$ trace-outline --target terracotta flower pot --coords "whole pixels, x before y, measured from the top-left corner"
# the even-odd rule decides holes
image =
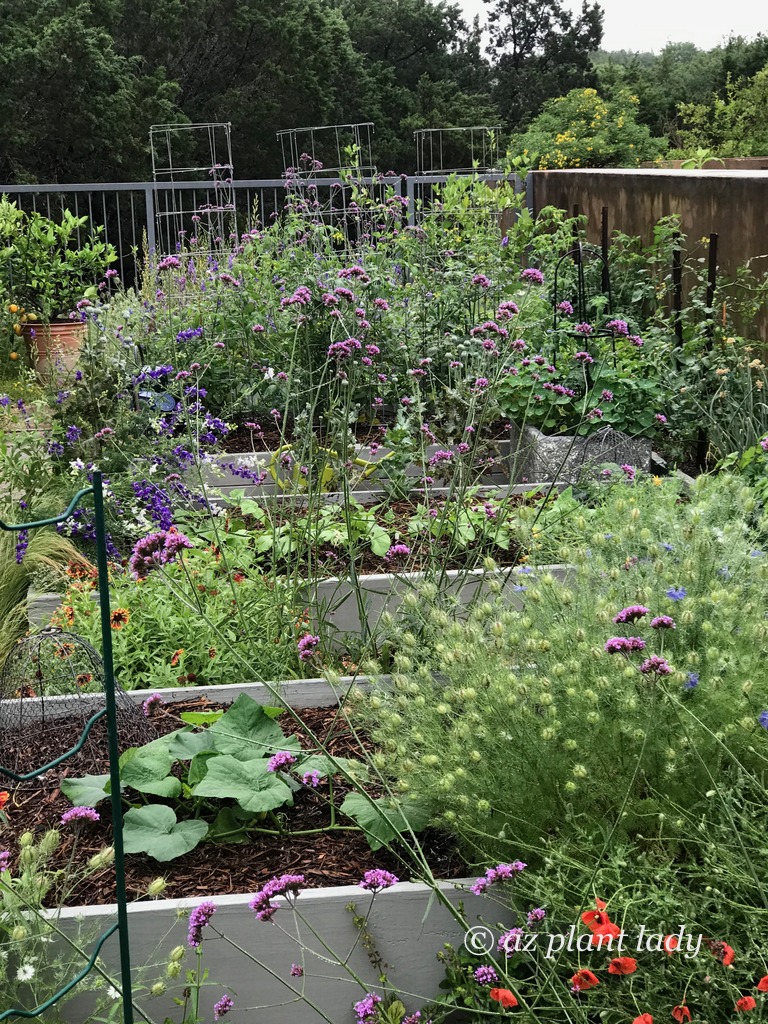
[[[78,321],[68,321],[49,324],[45,324],[38,322],[25,324],[23,331],[30,358],[41,381],[46,382],[57,369],[71,371],[77,363],[86,331],[86,324]]]

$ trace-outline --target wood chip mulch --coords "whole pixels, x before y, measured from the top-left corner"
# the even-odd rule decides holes
[[[387,850],[372,852],[363,833],[355,831],[298,836],[287,833],[277,836],[253,835],[246,844],[218,844],[204,841],[190,853],[165,864],[143,855],[126,855],[128,899],[142,897],[153,879],[164,875],[167,885],[162,898],[192,897],[253,892],[272,877],[286,872],[304,874],[309,888],[358,883],[365,871],[376,866],[390,870],[403,880],[411,878],[406,851],[401,857]],[[42,779],[12,787],[7,779],[2,785],[12,792],[5,809],[9,821],[0,830],[0,846],[11,851],[11,870],[15,868],[21,834],[30,831],[38,838],[50,828],[59,828],[62,839],[52,866],[63,868],[61,881],[51,892],[48,905],[91,905],[115,902],[113,869],[108,868],[72,885],[71,863],[75,870],[113,839],[107,802],[99,805],[102,821],[60,824],[61,815],[72,806],[58,788],[63,777],[107,773],[106,738],[96,725],[93,739],[77,757],[48,772]],[[297,711],[304,723],[335,756],[355,758],[360,756],[360,744],[336,708],[311,708]],[[18,751],[17,771],[28,772],[70,748],[82,732],[82,718],[58,719],[54,742],[48,737],[44,745],[27,737]],[[323,827],[329,823],[328,784],[323,782],[315,792],[303,788],[294,795],[295,804],[284,817],[285,828],[296,831]],[[448,836],[431,831],[421,835],[422,847],[436,877],[455,877],[462,874],[462,862]],[[183,711],[216,709],[220,706],[201,696],[153,710],[151,722],[158,736],[185,725],[178,716]],[[279,720],[285,732],[297,734],[305,749],[313,747],[307,735],[284,713]],[[334,786],[334,801],[337,807],[349,790],[339,779]],[[354,824],[337,816],[337,824]]]

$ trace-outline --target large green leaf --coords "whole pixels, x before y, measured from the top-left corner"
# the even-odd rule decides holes
[[[209,730],[203,730],[198,732],[182,730],[174,733],[168,748],[170,756],[177,760],[190,760],[200,752],[214,750],[214,740]]]
[[[252,815],[244,811],[238,805],[224,807],[220,810],[210,828],[207,838],[212,841],[226,843],[249,843],[251,838],[246,829],[246,825],[254,819]]]
[[[78,778],[66,778],[61,781],[60,786],[61,792],[76,806],[94,807],[109,795],[107,787],[109,782],[109,774],[102,775],[88,775]]]
[[[286,750],[297,753],[301,750],[297,737],[285,737],[282,730],[258,702],[246,694],[240,694],[222,718],[212,725],[208,731],[214,737],[215,747],[222,753],[231,755],[241,761],[248,761],[258,757],[268,756],[280,750]]]
[[[144,807],[131,809],[124,815],[124,848],[127,853],[145,853],[160,862],[165,862],[179,857],[195,848],[208,832],[208,824],[202,821],[194,820],[178,822],[173,810],[165,805],[154,804]]]
[[[190,763],[187,780],[190,787],[194,787],[203,780],[207,772],[209,760],[226,755],[220,755],[216,750],[204,750],[194,756]]]
[[[380,798],[372,801],[360,793],[349,793],[339,809],[354,820],[365,831],[372,850],[376,850],[398,838],[409,829],[418,832],[425,828],[430,818],[429,811],[412,801],[403,801],[395,803],[388,798]]]
[[[120,760],[121,783],[139,792],[173,799],[181,794],[181,781],[169,774],[174,760],[168,752],[160,749],[132,748],[123,754]]]
[[[254,813],[263,813],[291,803],[292,797],[289,787],[273,772],[268,772],[264,758],[242,761],[230,755],[222,755],[209,761],[205,778],[192,790],[195,797],[206,796],[221,799],[232,798],[245,810]]]

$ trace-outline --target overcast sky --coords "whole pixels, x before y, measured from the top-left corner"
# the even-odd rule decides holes
[[[712,48],[730,34],[753,37],[759,32],[768,35],[768,4],[763,0],[640,0],[600,0],[604,13],[604,30],[603,47],[610,50],[625,49],[636,51],[659,51],[668,42],[690,41],[703,48]],[[469,18],[478,13],[484,19],[487,6],[482,0],[456,0]],[[563,0],[564,6],[576,10],[581,8],[580,0]]]

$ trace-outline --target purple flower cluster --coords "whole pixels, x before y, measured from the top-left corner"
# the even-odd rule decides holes
[[[348,358],[356,351],[362,348],[361,342],[357,338],[350,337],[345,340],[332,343],[327,350],[327,354],[329,358],[341,359]]]
[[[594,330],[593,326],[585,322],[583,322],[576,325],[575,329],[576,333],[580,334],[583,336],[587,337],[593,334]]]
[[[298,894],[299,889],[305,882],[305,875],[284,874],[273,878],[262,887],[254,896],[249,904],[250,909],[254,912],[258,920],[265,921],[270,921],[279,908],[270,901],[277,896],[284,896],[288,893]]]
[[[475,274],[472,278],[472,284],[481,288],[486,289],[491,286],[491,281],[486,275],[482,274]]]
[[[543,908],[536,908],[527,913],[527,920],[529,925],[534,925],[539,923],[546,918],[546,910]]]
[[[557,306],[558,311],[564,315],[568,316],[572,316],[574,311],[573,306],[569,300],[562,300]]]
[[[209,924],[211,918],[217,909],[216,905],[210,901],[205,901],[194,908],[190,915],[188,929],[188,945],[193,948],[200,947],[202,940],[202,929]]]
[[[320,643],[320,637],[315,635],[306,634],[299,639],[297,646],[299,660],[303,662],[308,661],[315,655],[316,649]]]
[[[527,866],[524,862],[517,860],[510,864],[502,863],[493,868],[487,869],[484,877],[478,878],[471,887],[471,892],[476,895],[480,895],[486,892],[490,886],[500,881],[512,879],[519,873],[523,871]]]
[[[371,869],[366,871],[361,881],[358,883],[361,888],[374,892],[388,888],[398,883],[399,879],[394,874],[382,869]]]
[[[618,653],[625,654],[629,654],[635,651],[642,651],[646,646],[645,641],[638,637],[612,637],[604,644],[604,649],[607,653],[612,654]]]
[[[391,561],[401,557],[406,557],[410,555],[411,549],[406,545],[402,543],[396,543],[398,544],[391,545],[384,557],[386,561]]]
[[[9,870],[10,856],[10,851],[4,850],[0,852],[0,873]]]
[[[149,717],[151,712],[152,708],[163,703],[163,698],[161,694],[157,692],[155,692],[148,697],[143,703],[142,707],[145,717]]]
[[[302,966],[292,962],[290,969],[290,976],[299,978],[303,977],[304,973],[304,969]]]
[[[627,337],[629,334],[629,328],[627,322],[621,319],[616,319],[608,322],[605,326],[609,329],[616,335]]]
[[[623,608],[613,619],[613,622],[619,624],[635,622],[649,613],[649,609],[641,605],[634,605]]]
[[[363,999],[354,1004],[354,1010],[359,1024],[374,1024],[378,1016],[376,1007],[382,1001],[380,996],[374,993],[369,993]]]
[[[189,539],[183,534],[172,527],[167,531],[161,531],[151,534],[136,543],[129,561],[129,568],[136,578],[144,578],[153,568],[170,563],[174,560],[182,549],[189,549],[193,546]]]
[[[672,670],[666,659],[657,655],[652,655],[640,665],[640,672],[644,674],[669,675]]]
[[[499,981],[497,973],[493,967],[489,965],[481,965],[474,970],[473,975],[475,980],[482,985],[493,985]]]
[[[544,280],[544,276],[542,272],[535,268],[525,268],[520,275],[520,279],[525,282],[531,284],[543,284]]]
[[[591,356],[588,352],[584,351],[579,351],[574,354],[573,358],[584,365],[593,364],[595,359]]]
[[[667,615],[661,615],[653,618],[650,623],[651,627],[655,629],[676,629],[676,624],[673,618]]]
[[[291,753],[287,751],[279,751],[269,759],[267,765],[267,771],[272,772],[276,772],[284,768],[290,767],[296,763],[296,757]]]
[[[225,994],[213,1007],[214,1013],[214,1021],[218,1021],[223,1017],[234,1007],[234,1003],[230,996]]]
[[[431,468],[445,462],[450,462],[454,456],[454,452],[447,450],[438,450],[429,459],[428,464]]]
[[[283,308],[294,305],[307,306],[312,300],[312,294],[309,288],[305,286],[299,286],[294,292],[292,296],[281,299],[280,305]]]
[[[512,956],[520,950],[520,943],[524,936],[524,930],[520,927],[514,927],[501,935],[497,943],[497,950],[504,953],[508,958]]]
[[[95,822],[100,821],[100,815],[94,808],[81,806],[76,806],[63,813],[60,820],[62,824],[67,824],[73,821],[84,820]]]
[[[303,773],[302,780],[303,785],[312,788],[317,788],[320,781],[320,772],[316,769]]]
[[[201,337],[203,333],[203,326],[185,329],[177,333],[176,337],[176,341],[180,343],[186,342],[192,339]]]

